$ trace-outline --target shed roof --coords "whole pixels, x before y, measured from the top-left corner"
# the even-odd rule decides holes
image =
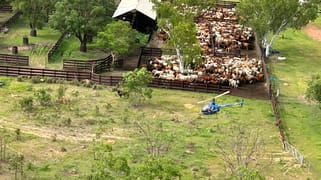
[[[156,11],[153,9],[154,3],[153,3],[149,0],[121,0],[121,1],[113,15],[113,17],[117,17],[126,13],[131,12],[135,10],[140,12],[145,15],[154,20],[156,20]]]

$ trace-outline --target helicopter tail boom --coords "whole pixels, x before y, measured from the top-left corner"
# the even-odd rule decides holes
[[[242,107],[244,103],[244,100],[243,99],[239,102],[229,104],[219,105],[221,107],[228,107],[232,106],[239,105]]]

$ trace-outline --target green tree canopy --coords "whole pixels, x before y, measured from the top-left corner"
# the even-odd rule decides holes
[[[121,83],[121,90],[128,95],[129,96],[127,96],[133,104],[133,105],[137,105],[141,103],[144,99],[153,97],[152,96],[152,89],[147,86],[152,82],[152,76],[150,72],[145,68],[140,68],[142,69],[136,69],[125,74]]]
[[[23,17],[24,15],[27,19],[31,30],[30,33],[31,36],[37,36],[37,32],[36,30],[37,28],[41,28],[45,23],[48,12],[52,10],[47,8],[53,7],[54,1],[42,0],[13,0],[11,4],[15,8],[13,9],[19,10],[23,12]]]
[[[320,110],[321,108],[321,74],[315,74],[317,75],[313,75],[312,78],[308,83],[308,87],[306,91],[306,98],[309,100],[316,101],[319,105]]]
[[[98,32],[98,43],[105,48],[111,51],[113,57],[114,59],[116,55],[119,55],[126,54],[132,46],[133,47],[136,43],[136,36],[138,33],[136,30],[132,29],[130,23],[126,21],[114,21],[106,25],[102,32]]]
[[[268,56],[271,47],[277,35],[282,31],[288,28],[294,28],[298,29],[307,24],[310,20],[314,20],[317,16],[318,6],[318,0],[308,0],[303,3],[300,3],[299,0],[241,0],[237,7],[237,12],[241,18],[241,22],[252,27],[256,32],[258,37],[262,42],[263,47],[266,48],[265,55]],[[269,37],[271,33],[273,36]]]
[[[87,44],[89,37],[95,36],[106,24],[110,23],[112,19],[112,15],[115,9],[115,2],[108,0],[63,0],[55,4],[56,10],[54,14],[50,17],[49,22],[52,27],[63,32],[70,32],[78,38],[80,42],[80,52],[87,52]]]

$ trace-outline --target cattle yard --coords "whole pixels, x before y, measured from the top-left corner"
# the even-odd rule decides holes
[[[32,178],[65,177],[69,179],[84,178],[93,164],[92,156],[98,141],[109,143],[113,146],[115,154],[125,156],[133,156],[130,163],[135,164],[145,152],[146,148],[143,144],[146,139],[137,129],[136,122],[156,124],[162,122],[165,134],[171,134],[174,139],[163,144],[172,148],[163,151],[179,164],[183,165],[184,178],[199,178],[203,177],[219,179],[224,177],[224,169],[215,142],[219,140],[229,140],[221,134],[228,133],[230,127],[236,124],[247,129],[258,129],[265,146],[255,163],[262,163],[266,168],[261,171],[266,178],[280,178],[284,179],[303,178],[313,178],[318,175],[309,173],[319,170],[315,165],[319,160],[311,160],[319,155],[308,150],[306,162],[301,164],[288,153],[283,151],[282,143],[286,140],[283,133],[283,128],[290,128],[292,124],[287,122],[282,129],[281,119],[287,117],[283,105],[276,107],[277,101],[283,101],[293,95],[290,87],[284,87],[285,95],[277,99],[270,88],[270,76],[278,76],[274,74],[285,66],[284,62],[267,65],[272,74],[267,74],[265,62],[257,51],[257,44],[254,33],[250,27],[242,27],[237,23],[234,4],[230,7],[216,7],[212,9],[204,9],[199,17],[195,19],[198,29],[197,37],[202,48],[204,61],[199,66],[188,69],[183,73],[179,72],[177,57],[174,53],[153,53],[139,60],[137,66],[146,66],[154,74],[154,80],[151,86],[165,89],[154,89],[153,99],[141,107],[133,108],[124,100],[116,97],[111,87],[120,81],[121,77],[106,76],[100,73],[110,70],[110,61],[103,63],[97,60],[75,62],[71,60],[64,60],[63,70],[45,69],[46,64],[30,63],[39,67],[17,67],[10,65],[11,60],[8,55],[0,55],[0,62],[6,64],[0,66],[0,75],[13,76],[20,76],[17,78],[5,77],[0,78],[5,84],[0,91],[0,102],[6,102],[6,107],[1,106],[0,114],[1,130],[1,138],[9,137],[8,142],[1,141],[1,161],[6,161],[2,149],[6,148],[13,153],[22,153],[25,159],[24,176]],[[227,109],[215,116],[208,116],[200,115],[200,108],[194,103],[213,96],[213,94],[205,94],[202,92],[219,93],[230,89],[233,96],[224,97],[218,101],[239,102],[239,95],[246,91],[250,92],[244,97],[256,97],[251,90],[256,90],[256,86],[261,86],[267,81],[267,86],[260,90],[263,95],[260,99],[245,99],[245,105],[241,108],[237,107]],[[66,88],[66,100],[63,104],[55,103],[47,107],[37,106],[35,110],[30,113],[22,112],[18,106],[19,102],[23,97],[32,96],[33,92],[44,89],[55,99],[55,93],[61,85]],[[1,163],[4,168],[0,171],[0,176],[8,178],[14,175],[7,163]],[[46,50],[38,51],[41,58],[46,55],[50,48],[56,46],[55,41],[45,44]],[[286,132],[290,142],[300,142],[298,148],[302,150],[303,139],[298,139],[296,135],[292,136]],[[18,33],[12,25],[9,29],[8,34],[1,35],[1,40]],[[58,34],[49,34],[51,38],[60,41]],[[93,67],[98,69],[94,73],[87,70]],[[18,129],[22,140],[17,141]],[[47,37],[46,32],[51,32],[45,29],[43,38]],[[285,47],[277,47],[282,51],[286,52]],[[270,103],[267,98],[272,98],[272,110]],[[280,77],[280,81],[291,81]],[[291,41],[288,39],[279,39],[279,41]],[[36,48],[42,48],[41,42]],[[187,102],[193,106],[184,106]],[[29,54],[26,50],[22,55]],[[279,129],[274,127],[275,122]],[[194,91],[186,92],[180,90]],[[65,80],[70,80],[68,84]]]

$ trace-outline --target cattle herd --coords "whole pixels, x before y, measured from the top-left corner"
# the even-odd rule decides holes
[[[164,79],[209,83],[223,85],[228,85],[234,87],[238,87],[240,84],[253,83],[264,80],[263,68],[261,60],[256,58],[250,57],[246,55],[241,55],[241,50],[246,51],[254,49],[255,39],[254,33],[250,27],[245,27],[239,24],[237,19],[235,7],[217,7],[209,9],[203,9],[195,20],[197,27],[197,33],[196,35],[203,53],[203,62],[199,65],[195,67],[186,69],[184,73],[180,72],[179,64],[177,55],[163,55],[160,57],[153,57],[150,61],[148,67],[152,72],[155,78],[156,77]]]

